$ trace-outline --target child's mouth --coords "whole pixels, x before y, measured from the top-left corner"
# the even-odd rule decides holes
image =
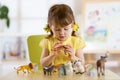
[[[64,36],[61,36],[58,38],[63,39],[64,39]]]

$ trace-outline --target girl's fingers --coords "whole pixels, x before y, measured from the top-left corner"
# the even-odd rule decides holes
[[[64,46],[60,43],[55,43],[54,46],[54,48],[58,48]]]
[[[73,54],[73,51],[70,47],[69,49],[65,49],[65,52],[71,55]]]
[[[65,49],[72,48],[70,45],[65,45],[64,47]]]
[[[64,45],[65,51],[65,52],[72,56],[73,54],[74,56],[74,50],[70,45],[66,45],[65,47]]]

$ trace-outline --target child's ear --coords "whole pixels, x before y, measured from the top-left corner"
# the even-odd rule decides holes
[[[49,26],[50,31],[52,31],[54,28],[53,24],[52,26]]]

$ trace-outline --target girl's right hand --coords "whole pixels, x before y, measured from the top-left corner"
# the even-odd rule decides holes
[[[60,50],[61,50],[62,47],[63,49],[63,44],[60,42],[58,42],[54,44],[53,47],[53,52],[56,57],[58,55]]]

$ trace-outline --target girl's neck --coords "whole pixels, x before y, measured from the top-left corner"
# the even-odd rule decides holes
[[[60,40],[54,36],[53,37],[54,39],[58,41],[63,43],[63,42],[67,41],[71,38],[71,34],[66,40]]]

